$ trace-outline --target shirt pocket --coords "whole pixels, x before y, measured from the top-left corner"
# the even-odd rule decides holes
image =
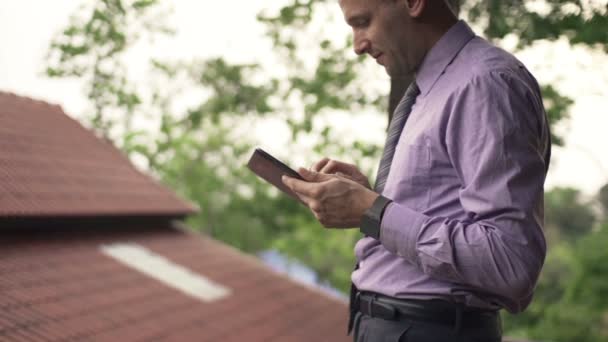
[[[410,145],[405,148],[405,153],[404,167],[405,173],[404,181],[412,185],[430,185],[430,175],[429,175],[431,167],[431,147],[426,145]]]
[[[398,168],[401,172],[395,175],[398,183],[397,187],[399,195],[399,199],[410,208],[416,210],[425,210],[429,208],[432,182],[431,174],[432,162],[431,147],[427,144],[413,144],[404,146],[403,151],[403,157]]]

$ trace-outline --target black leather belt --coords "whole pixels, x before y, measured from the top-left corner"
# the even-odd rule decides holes
[[[355,301],[355,307],[363,314],[368,316],[390,320],[415,320],[451,326],[458,330],[462,328],[481,328],[483,327],[500,329],[500,323],[498,311],[471,308],[441,300],[421,300],[399,299],[369,292],[358,292]]]

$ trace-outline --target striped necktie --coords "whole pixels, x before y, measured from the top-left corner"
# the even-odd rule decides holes
[[[407,89],[403,97],[396,108],[392,119],[389,126],[387,137],[374,188],[377,193],[381,194],[384,189],[388,176],[397,144],[402,131],[410,114],[417,97],[421,93],[415,81],[413,81]]]

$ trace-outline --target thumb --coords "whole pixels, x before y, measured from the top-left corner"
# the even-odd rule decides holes
[[[332,177],[331,175],[317,172],[309,170],[305,168],[300,168],[299,167],[298,172],[306,181],[311,182],[322,182],[328,180]]]

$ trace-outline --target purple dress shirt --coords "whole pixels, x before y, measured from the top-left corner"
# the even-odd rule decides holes
[[[535,285],[545,258],[546,248],[543,231],[543,203],[544,183],[550,157],[550,137],[548,124],[537,81],[516,58],[475,35],[465,22],[460,21],[451,28],[427,54],[416,74],[416,82],[421,90],[398,143],[383,195],[395,201],[386,208],[381,224],[380,241],[367,237],[360,240],[354,249],[360,267],[352,273],[352,280],[359,290],[376,292],[399,298],[428,299],[439,298],[480,308],[504,308],[513,313],[522,311],[530,303]]]

